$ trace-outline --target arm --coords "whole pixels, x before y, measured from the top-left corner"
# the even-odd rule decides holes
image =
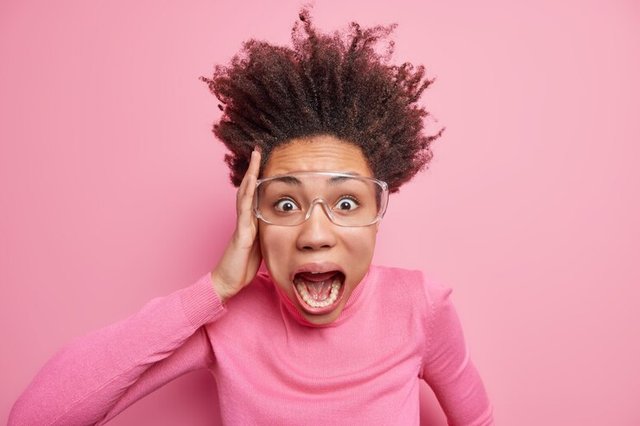
[[[432,294],[427,302],[430,307],[427,319],[428,340],[421,371],[421,376],[432,388],[447,417],[449,425],[480,426],[489,426],[494,424],[492,408],[480,376],[471,360],[458,316],[450,299],[451,290],[441,287]]]
[[[209,273],[191,286],[177,291],[166,297],[154,299],[133,316],[76,340],[64,348],[48,361],[14,405],[9,420],[9,425],[83,425],[101,423],[113,417],[136,400],[184,373],[204,367],[212,361],[213,356],[201,326],[218,318],[225,311],[212,286]]]
[[[97,331],[72,343],[57,354],[46,364],[16,403],[10,415],[9,425],[80,425],[104,423],[138,399],[184,373],[208,365],[214,356],[201,326],[216,319],[224,312],[223,303],[236,294],[253,280],[261,261],[261,255],[257,238],[257,220],[252,213],[251,206],[260,166],[260,152],[254,149],[247,172],[238,190],[236,203],[237,221],[233,236],[216,268],[193,285],[165,297],[152,300],[140,312],[125,320]]]

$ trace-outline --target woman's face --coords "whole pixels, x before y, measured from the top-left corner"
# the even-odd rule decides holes
[[[361,227],[347,227],[335,225],[325,213],[321,205],[316,205],[307,221],[295,226],[282,226],[269,224],[259,221],[259,237],[263,258],[273,280],[307,320],[315,324],[327,324],[337,319],[354,289],[367,273],[373,255],[378,224]],[[304,171],[346,172],[368,177],[374,177],[359,147],[331,136],[322,135],[300,140],[294,140],[273,150],[263,170],[262,178]],[[329,292],[337,288],[337,297]],[[304,299],[312,298],[310,303]]]

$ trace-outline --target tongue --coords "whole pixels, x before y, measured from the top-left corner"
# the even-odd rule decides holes
[[[300,273],[298,277],[304,284],[310,296],[316,301],[328,299],[331,289],[331,285],[336,272],[332,272],[320,273],[316,274],[306,273]]]
[[[321,281],[323,282],[314,283],[306,282],[306,288],[312,298],[317,301],[324,300],[328,298],[331,290],[331,281]]]

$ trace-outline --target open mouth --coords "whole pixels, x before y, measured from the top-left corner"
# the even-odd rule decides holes
[[[293,280],[296,296],[303,309],[309,313],[317,315],[331,312],[339,303],[342,298],[344,286],[345,276],[341,271],[335,270],[323,272],[302,272],[296,273]]]

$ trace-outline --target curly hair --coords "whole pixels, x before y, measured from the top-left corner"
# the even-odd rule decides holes
[[[434,81],[426,78],[424,66],[416,67],[407,62],[398,66],[388,64],[395,44],[390,40],[382,54],[376,50],[380,42],[388,38],[396,25],[363,28],[353,21],[347,30],[330,35],[319,33],[314,26],[308,8],[303,8],[292,30],[293,48],[278,46],[252,39],[244,43],[241,52],[233,57],[229,66],[216,66],[212,78],[201,77],[221,103],[217,106],[224,112],[220,121],[213,126],[213,132],[231,152],[225,155],[233,185],[239,185],[247,168],[252,150],[257,144],[262,149],[264,165],[273,149],[294,139],[302,139],[318,135],[330,135],[360,147],[375,177],[387,182],[390,192],[395,192],[419,171],[425,168],[432,157],[431,143],[441,135],[443,129],[432,135],[425,134],[422,121],[429,113],[417,103],[422,93]]]

